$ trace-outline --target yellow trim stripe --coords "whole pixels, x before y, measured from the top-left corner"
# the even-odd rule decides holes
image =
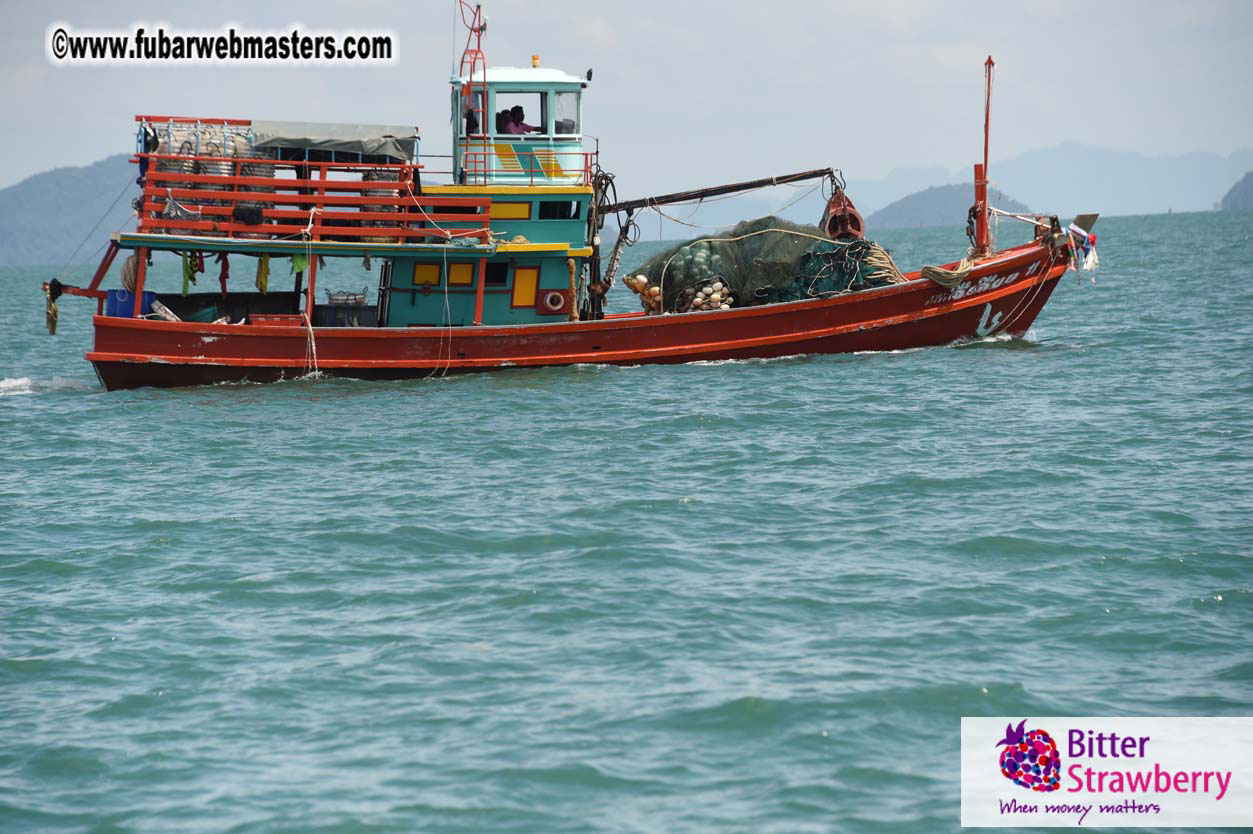
[[[499,161],[502,169],[506,172],[521,172],[522,168],[512,144],[510,143],[494,143],[495,154]]]
[[[592,247],[572,248],[568,243],[531,243],[523,244],[501,243],[496,250],[502,253],[563,252],[571,256],[578,256],[583,257],[592,255]]]
[[[593,192],[590,187],[584,186],[529,185],[517,186],[496,185],[490,186],[442,185],[424,185],[422,189],[422,194],[436,194],[474,196],[481,194],[499,194],[541,196],[559,194],[578,194],[589,195]]]
[[[557,160],[556,152],[552,149],[534,148],[533,152],[538,163],[547,177],[554,178],[565,176],[565,172],[561,167]]]

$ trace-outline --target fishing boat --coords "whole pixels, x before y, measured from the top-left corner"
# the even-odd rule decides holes
[[[483,49],[485,21],[481,8],[459,0],[467,34],[459,75],[452,80],[453,151],[445,165],[421,155],[417,128],[138,115],[135,162],[139,167],[136,230],[114,235],[89,285],[79,288],[54,279],[44,285],[53,330],[60,295],[86,296],[97,301],[90,361],[106,390],[288,379],[314,374],[372,379],[397,379],[514,367],[662,363],[915,348],[1001,334],[1024,336],[1076,255],[1076,234],[1048,215],[1023,217],[1037,229],[1031,243],[994,252],[989,242],[986,111],[984,161],[975,165],[969,257],[865,287],[803,293],[786,298],[731,298],[706,261],[705,286],[689,286],[677,302],[667,302],[667,265],[656,280],[633,275],[629,283],[643,301],[640,313],[606,313],[604,302],[630,234],[619,234],[611,256],[601,261],[600,237],[609,216],[629,227],[636,211],[774,184],[824,179],[832,190],[818,235],[840,245],[864,238],[863,225],[836,169],[821,169],[633,200],[616,201],[612,177],[600,168],[598,148],[584,132],[583,101],[593,78],[539,66],[488,69]],[[318,269],[327,258],[354,259],[378,274],[375,292],[337,293],[318,303]],[[155,253],[173,253],[183,260],[183,292],[159,293],[145,288],[148,269]],[[191,293],[189,284],[217,269],[220,287]],[[120,257],[121,288],[101,288]],[[246,292],[227,286],[242,279],[255,285]]]

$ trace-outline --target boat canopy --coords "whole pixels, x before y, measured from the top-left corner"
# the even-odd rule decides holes
[[[416,162],[419,136],[415,127],[254,120],[251,124],[254,148],[345,153],[388,157],[400,162]]]

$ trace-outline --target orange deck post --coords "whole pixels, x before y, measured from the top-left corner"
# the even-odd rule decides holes
[[[312,320],[314,309],[316,286],[317,263],[319,256],[311,253],[308,267],[309,271],[307,289],[307,296],[305,306],[305,314],[308,320],[310,326],[312,326]]]
[[[473,324],[477,326],[482,324],[484,299],[485,295],[486,269],[486,257],[480,257],[478,265],[478,272],[476,289],[475,308]]]
[[[975,246],[977,255],[987,255],[989,248],[989,242],[987,190],[987,180],[985,174],[985,167],[977,162],[974,166],[975,202],[976,210],[976,231]]]
[[[142,301],[145,284],[146,274],[147,249],[142,247],[136,250],[137,264],[136,275],[135,298],[133,312],[133,317],[138,318],[142,312]]]
[[[111,240],[105,254],[97,268],[88,287],[89,290],[94,291],[98,289],[100,284],[107,273],[120,248],[116,240]]]

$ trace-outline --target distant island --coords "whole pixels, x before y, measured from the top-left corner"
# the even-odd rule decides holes
[[[121,226],[130,222],[132,212],[131,199],[140,193],[134,182],[138,168],[129,162],[130,154],[117,154],[87,166],[58,168],[35,175],[0,191],[0,215],[9,219],[0,228],[0,266],[27,265],[62,266],[99,220],[99,225],[73,257],[73,264],[88,262],[110,235]]]
[[[1250,171],[1227,192],[1220,204],[1222,210],[1253,210],[1253,171]]]
[[[1164,157],[1067,143],[992,162],[993,180],[1043,212],[1064,214],[1095,210],[1107,215],[1209,210],[1215,208],[1253,210],[1253,150],[1246,149],[1227,155],[1196,153]],[[0,190],[0,210],[7,221],[0,229],[0,266],[27,265],[61,266],[85,237],[89,238],[71,260],[78,265],[99,259],[98,249],[118,227],[134,228],[129,201],[139,193],[133,182],[138,169],[128,162],[129,154],[118,154],[87,166],[63,167],[40,173]],[[963,224],[973,198],[969,168],[949,170],[939,166],[905,166],[880,179],[849,179],[847,192],[867,218],[869,230]],[[761,192],[712,201],[683,213],[683,224],[648,214],[638,216],[647,238],[686,239],[696,233],[689,223],[705,227],[730,227],[741,220],[773,214],[798,222],[815,223],[822,215],[826,200],[820,187],[796,200],[789,192],[772,201]],[[1025,205],[994,190],[993,205],[1007,210],[1026,211]],[[649,193],[619,179],[619,192],[635,198]],[[674,188],[707,185],[712,181],[674,182]],[[768,169],[754,166],[753,175],[771,173]],[[927,184],[954,183],[926,189]]]
[[[969,209],[974,202],[973,185],[956,184],[928,188],[898,200],[869,216],[866,220],[868,230],[872,232],[879,229],[895,229],[961,225],[965,223]],[[1030,208],[995,189],[990,189],[989,195],[992,206],[1008,211],[1020,213],[1030,213]]]

